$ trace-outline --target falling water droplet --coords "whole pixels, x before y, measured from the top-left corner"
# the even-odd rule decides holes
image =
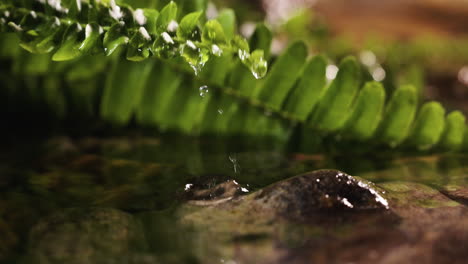
[[[205,86],[201,86],[199,89],[199,94],[201,97],[205,97],[206,95],[209,91],[208,86],[204,85]]]
[[[218,111],[219,115],[223,115],[224,111],[222,109],[218,109]]]

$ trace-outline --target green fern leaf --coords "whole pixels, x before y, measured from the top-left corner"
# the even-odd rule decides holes
[[[444,108],[437,102],[424,103],[419,110],[418,90],[410,85],[402,86],[394,91],[387,103],[385,90],[380,82],[362,83],[360,66],[354,58],[348,57],[341,61],[337,77],[328,84],[326,79],[327,58],[319,55],[307,60],[308,51],[303,42],[292,43],[280,56],[272,58],[272,68],[267,74],[267,62],[270,58],[272,34],[264,24],[259,24],[249,41],[236,34],[236,23],[234,11],[227,9],[221,12],[217,19],[205,21],[202,10],[187,10],[185,5],[180,8],[172,0],[159,11],[154,9],[136,9],[124,4],[119,6],[113,1],[73,1],[64,1],[61,7],[25,0],[0,3],[0,31],[13,32],[19,37],[20,43],[13,41],[9,33],[0,38],[0,58],[13,61],[11,71],[17,76],[26,76],[24,85],[33,97],[56,109],[59,116],[76,111],[78,104],[86,105],[86,112],[93,113],[93,109],[99,108],[100,118],[117,125],[128,125],[134,118],[138,125],[197,135],[205,134],[242,135],[273,138],[284,143],[294,132],[305,131],[306,142],[313,144],[322,140],[346,140],[425,150],[435,149],[443,151],[468,150],[468,134],[463,113],[456,111],[446,116]],[[77,99],[59,103],[65,96],[61,88],[61,79],[57,76],[63,76],[67,92]],[[101,97],[93,98],[99,94],[100,78],[105,76],[104,89]],[[43,55],[30,55],[17,49],[18,44],[29,52]],[[37,82],[39,76],[47,76],[44,82]],[[267,75],[263,81],[256,79]],[[49,96],[41,95],[45,90]]]

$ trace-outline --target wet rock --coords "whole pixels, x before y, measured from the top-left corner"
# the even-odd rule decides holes
[[[395,181],[380,184],[380,187],[387,191],[387,198],[393,202],[393,209],[397,210],[401,208],[430,208],[453,207],[459,206],[460,204],[453,200],[443,195],[438,191],[426,185],[411,182]]]
[[[79,154],[79,150],[71,138],[65,136],[61,137],[55,137],[48,140],[42,145],[42,149],[41,151],[42,155],[37,162],[40,168],[49,166],[53,164],[57,165],[66,163],[69,159],[74,157]]]
[[[460,264],[465,263],[468,259],[468,230],[467,225],[461,228],[456,226],[448,228],[439,234],[435,241],[432,245],[432,263],[443,263]]]
[[[10,226],[1,218],[0,219],[0,233],[2,234],[0,238],[0,262],[4,259],[10,254],[12,250],[16,245],[19,239]]]
[[[389,206],[387,201],[376,187],[369,183],[339,171],[333,170],[320,170],[291,178],[272,185],[258,192],[255,196],[255,200],[265,208],[272,209],[278,213],[283,215],[294,216],[304,216],[315,211],[324,209],[335,210],[353,210],[388,209]]]
[[[467,206],[468,206],[468,187],[449,187],[451,186],[443,188],[439,191],[451,199],[456,201]]]
[[[119,259],[128,259],[132,252],[137,249],[143,247],[142,243],[144,239],[143,233],[138,224],[131,215],[114,209],[100,208],[91,208],[81,209],[67,209],[44,219],[32,228],[30,235],[28,255],[24,263],[66,263],[70,264],[113,263],[120,263]]]

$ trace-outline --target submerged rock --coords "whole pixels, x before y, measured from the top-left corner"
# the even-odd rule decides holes
[[[131,254],[135,250],[143,246],[144,236],[142,231],[136,220],[130,215],[118,210],[106,208],[72,208],[55,214],[40,221],[37,225],[33,227],[30,236],[28,254],[23,263],[67,263],[71,264],[75,263],[80,264],[103,263],[121,263],[122,259],[127,259]]]
[[[314,211],[326,209],[335,210],[350,210],[389,209],[388,202],[372,184],[336,170],[320,170],[301,175],[276,183],[265,188],[255,194],[255,201],[263,206],[261,207],[272,209],[278,213],[290,216],[303,216]]]

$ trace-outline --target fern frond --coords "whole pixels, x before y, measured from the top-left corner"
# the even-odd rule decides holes
[[[154,55],[160,58],[165,59],[181,56],[187,61],[197,74],[211,57],[218,57],[224,54],[237,55],[257,78],[262,78],[267,70],[267,65],[261,50],[250,53],[250,47],[245,39],[233,33],[235,28],[232,11],[228,10],[216,20],[210,20],[200,27],[202,11],[197,11],[187,14],[178,21],[178,8],[176,3],[172,1],[159,11],[152,9],[133,9],[126,4],[118,5],[112,0],[107,2],[91,0],[87,1],[42,1],[30,0],[28,1],[11,1],[0,5],[0,30],[8,32],[14,31],[19,34],[22,48],[34,53],[53,53],[52,60],[57,61],[65,61],[72,60],[87,54],[96,54],[103,53],[107,56],[111,55],[121,47],[126,45],[126,58],[131,61],[142,61]]]
[[[252,38],[248,41],[233,34],[235,25],[232,11],[222,12],[222,17],[205,23],[202,28],[198,24],[201,19],[201,12],[187,14],[179,21],[177,31],[170,30],[176,23],[176,5],[172,2],[160,11],[147,9],[141,10],[147,20],[145,24],[139,23],[136,12],[129,7],[122,5],[120,11],[125,15],[116,20],[116,5],[82,0],[81,12],[73,12],[76,1],[71,1],[68,13],[60,13],[36,2],[22,1],[36,4],[32,6],[16,4],[2,5],[3,29],[16,30],[22,41],[21,46],[31,52],[54,52],[53,59],[58,60],[82,57],[69,63],[75,67],[88,60],[92,62],[101,61],[105,66],[100,71],[105,78],[103,95],[99,99],[100,118],[116,124],[128,124],[134,116],[139,125],[157,127],[163,130],[173,130],[191,134],[209,134],[266,136],[286,140],[297,131],[302,131],[303,142],[326,139],[357,142],[361,145],[384,145],[415,150],[455,151],[468,149],[465,118],[461,112],[455,111],[446,116],[443,107],[438,102],[429,102],[419,106],[418,91],[412,86],[401,86],[388,98],[382,84],[378,82],[362,82],[361,69],[354,57],[346,57],[340,64],[337,76],[332,81],[326,78],[327,59],[320,55],[307,59],[307,47],[301,42],[292,43],[279,57],[274,59],[270,70],[263,80],[256,79],[265,73],[272,39],[271,32],[263,25],[258,26]],[[52,23],[56,16],[60,21],[55,34],[46,34],[45,25]],[[28,22],[34,20],[30,12],[31,8],[38,8],[35,15],[46,22]],[[102,55],[95,59],[85,54],[103,53],[107,55],[117,54],[106,60]],[[196,71],[196,77],[190,72],[184,61],[189,63]],[[154,54],[158,59],[144,60]],[[73,71],[64,71],[68,77]],[[73,86],[74,81],[69,80],[69,86]],[[5,10],[11,16],[5,17]],[[128,60],[122,59],[122,53]],[[91,10],[89,6],[98,7]]]

